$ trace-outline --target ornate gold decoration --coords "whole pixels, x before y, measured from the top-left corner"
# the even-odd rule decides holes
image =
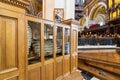
[[[12,5],[17,6],[24,8],[26,8],[28,6],[30,1],[28,0],[0,0],[0,2],[2,2],[7,3]]]

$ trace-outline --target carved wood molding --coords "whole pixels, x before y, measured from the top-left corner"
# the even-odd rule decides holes
[[[79,21],[77,21],[73,19],[67,19],[69,20],[65,20],[61,22],[61,23],[69,25],[73,24],[77,25],[80,25]]]
[[[6,3],[12,5],[17,6],[23,8],[27,8],[28,4],[29,6],[30,0],[0,0],[0,2]]]
[[[119,63],[112,62],[103,60],[90,58],[81,56],[79,56],[78,59],[80,60],[91,61],[99,63],[106,64],[107,65],[108,63],[108,65],[120,67]]]

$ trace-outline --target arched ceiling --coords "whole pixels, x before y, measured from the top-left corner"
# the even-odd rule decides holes
[[[101,22],[105,23],[105,22],[107,19],[108,18],[106,10],[107,9],[107,5],[103,2],[100,2],[95,5],[94,6],[91,10],[91,11],[88,17],[86,16],[85,18],[85,16],[78,21],[80,21],[80,25],[84,27],[84,26],[89,27],[89,24],[99,24]],[[86,17],[87,17],[87,18],[86,19]]]
[[[107,8],[105,3],[101,2],[97,4],[91,9],[91,11],[89,17],[90,20],[94,20],[97,16],[99,14],[106,14],[106,8]]]

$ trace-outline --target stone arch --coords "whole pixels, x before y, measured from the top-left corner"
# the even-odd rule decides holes
[[[99,9],[103,8],[107,9],[107,5],[103,2],[100,2],[96,4],[91,10],[91,11],[89,15],[89,19],[92,20],[96,17],[99,10]]]
[[[80,26],[84,26],[84,25],[86,21],[86,16],[84,15],[83,17],[79,19],[80,25]]]
[[[97,23],[106,21],[105,20],[105,15],[101,14],[98,14],[96,18],[93,20]]]

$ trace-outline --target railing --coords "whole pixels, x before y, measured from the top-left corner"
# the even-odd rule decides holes
[[[117,38],[109,37],[107,38],[78,38],[78,44],[79,46],[90,45],[115,45],[120,46],[120,38]]]

